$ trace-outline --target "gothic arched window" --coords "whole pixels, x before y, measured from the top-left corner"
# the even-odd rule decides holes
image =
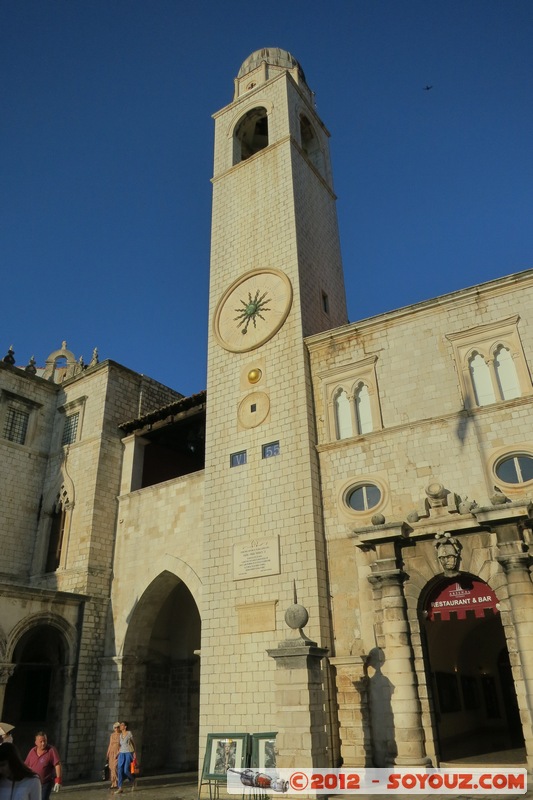
[[[352,420],[349,396],[344,389],[339,389],[335,396],[334,402],[337,439],[343,439],[351,437],[353,434]]]
[[[45,572],[53,572],[57,570],[60,565],[61,557],[64,543],[68,508],[69,504],[66,490],[63,488],[58,494],[51,515],[51,519],[47,553],[45,567]]]
[[[518,397],[521,395],[517,372],[510,350],[501,345],[496,349],[494,360],[494,368],[501,397],[504,401]]]
[[[354,394],[356,422],[359,434],[370,433],[373,429],[371,404],[368,386],[361,382],[357,387]]]
[[[469,364],[473,390],[474,391],[475,401],[478,406],[484,406],[496,402],[489,366],[483,356],[479,353],[475,352],[470,359]]]

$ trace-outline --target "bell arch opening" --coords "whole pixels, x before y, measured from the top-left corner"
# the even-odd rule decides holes
[[[249,158],[268,146],[269,142],[268,127],[268,118],[267,109],[263,107],[258,107],[252,109],[245,114],[238,123],[235,129],[234,138],[234,159],[233,163],[237,164]]]
[[[491,587],[476,576],[462,573],[450,578],[440,578],[427,587],[421,599],[421,623],[425,670],[432,703],[433,719],[441,763],[470,757],[480,763],[494,761],[495,754],[515,750],[512,759],[519,763],[525,758],[524,741],[504,628],[502,624],[498,599]]]
[[[165,571],[151,583],[138,602],[132,615],[124,647],[124,664],[120,702],[121,714],[129,721],[145,773],[178,772],[196,769],[198,753],[200,666],[199,656],[201,623],[198,608],[188,587],[176,575]]]

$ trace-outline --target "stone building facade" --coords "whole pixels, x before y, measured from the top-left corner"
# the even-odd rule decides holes
[[[286,51],[271,48],[251,54],[235,78],[233,101],[216,114],[207,392],[188,398],[110,361],[83,366],[63,344],[38,371],[33,363],[19,370],[11,350],[0,365],[1,528],[0,647],[4,719],[14,722],[21,744],[30,742],[33,729],[47,725],[63,753],[70,778],[99,769],[113,720],[129,719],[146,770],[201,768],[210,733],[276,733],[278,764],[300,766],[443,764],[467,756],[494,761],[502,750],[533,767],[533,588],[530,569],[533,438],[531,431],[533,270],[354,323],[347,318],[328,139],[300,64]]]

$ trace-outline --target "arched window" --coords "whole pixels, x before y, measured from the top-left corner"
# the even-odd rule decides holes
[[[469,362],[470,371],[476,404],[482,406],[496,402],[496,400],[489,367],[484,358],[481,354],[475,352]]]
[[[364,383],[360,383],[354,393],[356,421],[358,433],[362,434],[370,432],[373,430],[371,407],[370,397],[368,388]]]
[[[259,107],[248,111],[236,126],[234,138],[235,145],[234,150],[234,165],[247,159],[268,146],[268,119],[266,107]]]
[[[351,437],[353,433],[351,411],[349,397],[344,389],[340,389],[337,393],[334,400],[336,427],[337,439],[343,439]]]
[[[509,350],[501,344],[495,352],[494,367],[501,399],[506,400],[513,399],[521,395],[518,377],[513,359]]]
[[[63,487],[58,494],[56,500],[51,516],[51,520],[47,554],[45,568],[45,572],[53,572],[57,570],[60,564],[65,535],[68,505],[68,498]]]
[[[300,118],[300,133],[301,147],[311,162],[319,171],[323,176],[324,172],[324,165],[323,154],[320,147],[320,143],[310,122],[306,116],[302,115]]]

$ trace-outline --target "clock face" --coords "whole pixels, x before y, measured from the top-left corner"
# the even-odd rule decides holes
[[[273,336],[282,326],[289,312],[292,301],[292,287],[288,278],[283,272],[272,269],[259,269],[244,274],[228,288],[217,305],[214,320],[214,330],[216,338],[223,347],[232,352],[244,352],[257,348]]]

